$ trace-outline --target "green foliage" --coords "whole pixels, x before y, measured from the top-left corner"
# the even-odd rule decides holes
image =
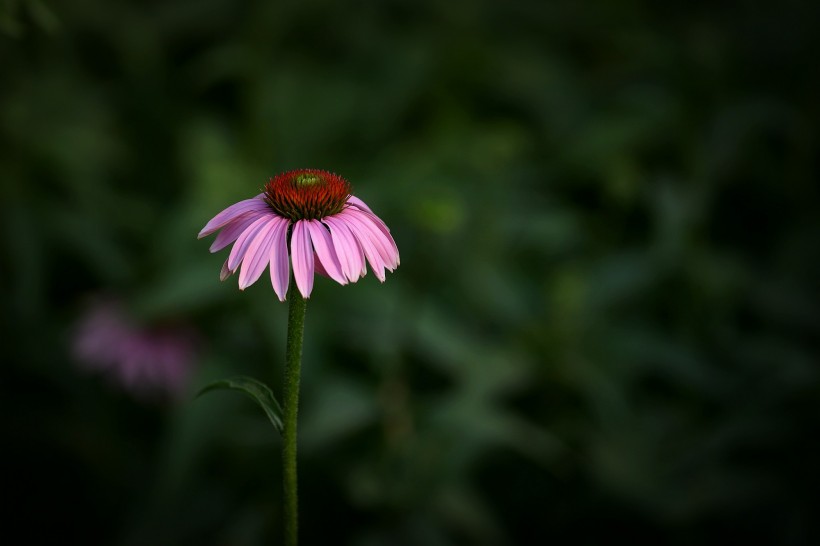
[[[193,402],[193,392],[220,376],[258,376],[279,393],[287,311],[264,276],[245,292],[217,280],[226,251],[211,256],[195,233],[219,210],[258,191],[272,174],[297,167],[338,171],[390,227],[402,254],[401,266],[382,286],[371,275],[345,288],[318,277],[306,323],[300,422],[301,529],[305,544],[603,544],[615,537],[646,544],[820,543],[813,506],[818,489],[820,358],[819,74],[816,2],[717,4],[588,1],[238,2],[219,0],[148,2],[18,0],[0,7],[0,281],[5,288],[0,314],[4,372],[0,403],[7,439],[7,466],[27,481],[7,486],[31,543],[51,543],[50,528],[82,544],[270,544],[279,536],[279,444],[250,405],[228,396]],[[88,298],[103,294],[122,300],[141,325],[185,324],[199,334],[198,369],[181,400],[138,398],[84,369],[70,353],[72,335]]]
[[[283,430],[282,413],[282,408],[268,386],[261,382],[253,378],[247,377],[236,377],[234,378],[226,379],[213,382],[202,388],[196,396],[199,397],[206,393],[218,390],[234,390],[245,394],[257,403],[267,416],[275,429],[281,434]]]

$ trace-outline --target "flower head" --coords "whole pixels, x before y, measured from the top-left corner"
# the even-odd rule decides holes
[[[194,366],[195,348],[195,336],[187,328],[166,326],[150,328],[136,324],[116,301],[100,301],[91,306],[81,318],[73,336],[72,353],[82,368],[102,372],[132,394],[143,396],[163,394],[175,397],[182,395],[187,386]]]
[[[351,194],[349,182],[337,174],[315,169],[303,169],[286,172],[271,178],[259,195],[228,207],[209,221],[199,234],[201,238],[220,231],[210,248],[213,253],[235,243],[219,277],[224,280],[239,269],[239,287],[243,290],[258,280],[269,264],[273,290],[283,302],[287,293],[291,262],[297,288],[306,299],[312,293],[314,272],[324,275],[343,285],[365,276],[367,261],[378,279],[384,283],[386,269],[392,272],[400,263],[398,250],[388,228],[365,203]]]

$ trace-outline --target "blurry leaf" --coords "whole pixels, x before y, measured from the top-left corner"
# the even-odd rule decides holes
[[[628,302],[646,291],[655,281],[658,274],[657,267],[646,254],[634,249],[623,248],[619,253],[608,256],[604,258],[590,270],[588,274],[591,281],[584,296],[582,305],[596,310]]]
[[[224,290],[220,290],[218,265],[209,264],[212,259],[206,256],[199,260],[190,262],[181,268],[165,272],[154,283],[148,284],[140,291],[134,302],[134,310],[142,319],[178,313],[189,313],[204,306],[212,305],[227,297],[231,292]]]
[[[8,249],[8,255],[3,257],[7,264],[14,289],[10,291],[9,300],[16,317],[28,319],[35,317],[43,308],[45,304],[44,300],[45,266],[47,258],[41,229],[34,212],[24,205],[5,207],[2,211],[4,243]]]
[[[267,385],[255,379],[248,377],[236,377],[231,379],[220,380],[212,383],[203,388],[197,395],[198,397],[208,392],[221,389],[232,390],[236,390],[244,393],[256,401],[265,412],[276,430],[281,433],[283,432],[282,410],[280,405]]]
[[[435,501],[443,515],[452,526],[461,529],[466,535],[470,536],[472,544],[497,544],[505,542],[503,531],[495,515],[490,508],[476,492],[464,487],[453,486],[444,490]]]
[[[18,37],[22,35],[23,27],[19,20],[19,10],[20,2],[13,0],[6,0],[0,7],[0,31],[12,37]]]
[[[463,225],[465,213],[459,201],[450,198],[446,196],[439,196],[436,198],[429,198],[421,202],[418,214],[425,227],[435,232],[446,233],[457,230]]]
[[[115,231],[101,227],[102,223],[86,215],[72,211],[58,210],[53,214],[52,219],[55,228],[52,232],[58,243],[72,249],[77,259],[82,260],[101,278],[109,282],[120,281],[128,278],[135,268],[121,243],[117,238],[119,234]]]
[[[318,391],[312,395],[312,404],[309,411],[305,411],[301,423],[300,444],[306,449],[322,449],[333,442],[360,430],[374,421],[376,417],[375,394],[360,383],[346,378],[327,375],[317,387]]]
[[[38,0],[29,0],[28,4],[31,17],[36,23],[41,28],[47,32],[53,32],[60,29],[60,21],[54,13],[45,3]]]

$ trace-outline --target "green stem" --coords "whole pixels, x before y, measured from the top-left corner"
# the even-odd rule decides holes
[[[298,541],[297,455],[297,418],[302,350],[306,301],[293,283],[288,293],[289,307],[286,352],[286,360],[283,390],[283,453],[284,529],[286,546],[296,546]]]

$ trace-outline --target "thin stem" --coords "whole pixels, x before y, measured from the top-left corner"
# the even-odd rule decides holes
[[[285,546],[297,546],[298,539],[297,457],[297,418],[302,350],[306,301],[301,295],[295,285],[292,285],[288,293],[289,307],[286,352],[286,360],[283,390],[283,411],[284,421],[282,458],[283,462],[284,520]]]

